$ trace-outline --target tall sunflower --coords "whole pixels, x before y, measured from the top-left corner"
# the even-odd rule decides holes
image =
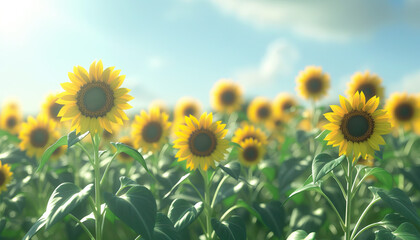
[[[63,106],[63,105],[57,103],[58,98],[59,94],[49,94],[46,99],[42,106],[42,113],[46,115],[50,118],[56,121],[56,122],[60,122],[61,117],[58,117],[58,114]]]
[[[272,114],[272,108],[271,103],[267,98],[263,97],[257,97],[253,100],[252,100],[248,107],[247,111],[247,115],[251,122],[258,123],[262,123],[267,121],[271,118]]]
[[[130,90],[126,88],[119,88],[124,81],[125,75],[119,76],[120,70],[114,70],[114,67],[109,67],[103,70],[103,65],[101,61],[94,61],[91,65],[88,73],[83,67],[79,66],[73,68],[73,73],[68,74],[71,82],[62,83],[61,85],[65,91],[59,95],[59,99],[57,103],[64,105],[57,116],[62,117],[61,121],[67,121],[72,120],[71,125],[71,129],[80,132],[90,131],[92,133],[100,133],[104,127],[107,131],[112,132],[111,123],[112,122],[122,125],[124,120],[129,120],[124,110],[132,108],[127,102],[134,98],[127,94]]]
[[[206,171],[210,167],[215,167],[215,161],[220,161],[224,159],[227,152],[229,141],[224,138],[228,130],[225,128],[226,124],[221,124],[221,121],[213,122],[213,115],[211,114],[203,113],[199,119],[191,115],[190,117],[185,117],[185,124],[180,125],[177,132],[176,131],[177,138],[174,142],[174,148],[179,149],[175,157],[180,161],[187,161],[187,168],[194,170],[198,168]]]
[[[202,109],[201,105],[196,99],[189,97],[184,97],[179,99],[175,106],[175,114],[174,112],[175,117],[175,121],[180,122],[184,121],[185,116],[189,117],[191,115],[195,117],[198,117],[201,113],[201,109]]]
[[[245,124],[244,125],[236,130],[232,139],[232,141],[239,144],[243,141],[247,139],[253,139],[257,140],[263,144],[264,145],[268,144],[267,143],[267,137],[265,133],[259,128],[254,127],[256,126]]]
[[[348,83],[348,87],[347,94],[349,96],[353,96],[357,91],[359,92],[363,92],[367,100],[368,100],[374,96],[379,97],[380,101],[383,98],[384,94],[384,88],[382,85],[382,80],[378,75],[374,74],[370,74],[370,73],[371,72],[367,71],[365,73],[357,72],[351,77],[351,82]]]
[[[240,109],[242,102],[242,90],[238,84],[230,80],[222,79],[216,82],[211,91],[210,98],[211,96],[211,104],[214,109],[221,112],[231,113]]]
[[[405,93],[393,93],[387,101],[385,107],[389,114],[394,127],[402,127],[406,130],[412,129],[420,120],[420,98],[416,97],[416,96]]]
[[[171,124],[168,120],[169,116],[165,113],[161,112],[159,108],[152,108],[149,114],[144,111],[141,112],[140,116],[135,116],[135,119],[132,125],[132,131],[131,135],[133,139],[135,148],[141,148],[144,153],[150,152],[156,152],[160,150],[163,145],[167,142],[167,138],[169,133],[169,129]]]
[[[242,164],[246,166],[250,166],[257,165],[263,158],[265,153],[265,149],[264,147],[258,140],[249,138],[241,142],[240,144],[242,148],[239,153],[239,159]]]
[[[296,79],[297,85],[296,90],[303,98],[307,99],[311,99],[316,101],[327,95],[327,91],[330,86],[330,78],[328,74],[323,72],[321,67],[309,66],[305,68],[305,70],[300,72]]]
[[[2,191],[6,191],[7,189],[6,184],[7,186],[10,182],[12,178],[12,173],[10,170],[10,166],[7,164],[2,164],[1,160],[0,163],[0,195]]]
[[[11,103],[11,105],[5,105],[0,115],[0,128],[8,131],[13,134],[18,134],[20,130],[22,121],[22,114],[18,105],[14,105],[17,103]]]
[[[30,157],[36,156],[38,158],[42,157],[43,152],[59,138],[59,134],[56,128],[56,123],[45,115],[39,114],[36,119],[30,116],[28,119],[28,122],[23,123],[21,133],[20,131],[19,136],[20,140],[21,138],[20,147],[22,151],[26,150],[27,155]]]
[[[283,116],[283,118],[289,118],[293,117],[296,113],[296,108],[298,104],[297,100],[291,94],[285,93],[281,93],[277,95],[272,104],[273,111],[273,115],[276,116]]]
[[[385,141],[381,136],[387,134],[391,131],[391,124],[386,111],[381,109],[377,109],[379,102],[379,97],[373,97],[366,102],[366,99],[363,93],[356,92],[352,98],[347,99],[340,95],[340,101],[341,107],[336,105],[331,105],[332,112],[323,114],[330,123],[324,125],[325,129],[332,131],[324,139],[328,141],[328,145],[339,146],[339,154],[342,155],[354,156],[353,160],[360,156],[364,158],[368,155],[373,156],[375,150],[380,150],[379,145],[384,145]]]
[[[134,159],[126,153],[123,152],[119,154],[118,153],[117,158],[118,160],[123,163],[130,163],[134,161]],[[120,142],[126,145],[134,148],[133,140],[129,137],[127,136],[123,136],[125,137],[120,138],[118,142]]]

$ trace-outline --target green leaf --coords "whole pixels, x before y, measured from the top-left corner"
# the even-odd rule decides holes
[[[296,195],[303,192],[311,190],[316,190],[314,191],[320,192],[322,191],[319,183],[309,183],[297,189],[292,193],[290,195],[286,200],[285,202],[286,202],[291,198]]]
[[[388,240],[388,239],[392,240],[396,239],[401,240],[416,240],[420,239],[420,234],[416,228],[411,223],[405,222],[400,225],[395,231],[391,232],[390,230],[386,229],[382,229],[376,232],[375,233],[376,237],[374,238],[377,240]]]
[[[127,154],[140,163],[149,174],[149,175],[153,176],[153,175],[150,170],[149,170],[143,157],[137,150],[129,146],[119,142],[113,143],[115,142],[111,142],[112,145],[117,149],[117,153],[121,153],[123,152]]]
[[[251,214],[257,218],[261,223],[262,221],[262,219],[259,213],[247,203],[241,199],[239,199],[236,204],[238,206],[245,209]]]
[[[400,169],[405,178],[412,182],[415,188],[417,188],[417,190],[420,190],[420,166],[412,166],[408,171],[404,169]]]
[[[263,163],[259,164],[259,169],[261,169],[261,171],[268,180],[268,181],[272,182],[275,179],[277,172],[275,164],[274,164],[270,162],[261,162]]]
[[[6,219],[7,218],[4,217],[0,218],[0,235],[1,233],[4,229],[6,224]]]
[[[315,137],[316,140],[323,141],[327,135],[332,131],[328,130],[323,130],[320,134]]]
[[[181,184],[189,177],[191,173],[188,173],[186,174],[180,178],[176,184],[174,185],[173,186],[169,192],[165,194],[166,195],[162,198],[166,198]]]
[[[20,140],[16,135],[12,134],[6,130],[0,129],[0,137],[5,136],[7,137],[8,141],[16,143],[19,143],[20,141]]]
[[[286,240],[315,240],[315,233],[313,232],[309,234],[308,234],[303,230],[297,230],[290,234]]]
[[[221,239],[219,240],[246,240],[246,230],[245,223],[241,217],[237,216],[232,216],[226,221],[221,222],[218,220],[213,218],[211,221],[212,226],[215,231],[216,235]]]
[[[239,162],[235,161],[233,162],[231,162],[224,166],[220,164],[219,167],[226,173],[236,180],[238,180],[241,172],[241,166]]]
[[[154,235],[153,240],[178,240],[180,239],[176,230],[175,230],[173,225],[171,221],[163,214],[158,212],[156,220],[156,225],[154,229]]]
[[[225,199],[241,191],[242,188],[244,187],[245,183],[241,181],[236,184],[231,184],[233,183],[226,182],[220,187],[219,192],[218,192],[216,197],[215,204],[217,204],[224,200]]]
[[[23,238],[24,240],[31,239],[44,225],[47,229],[62,219],[67,215],[77,206],[85,200],[91,193],[93,189],[93,184],[89,184],[82,190],[78,187],[72,183],[62,183],[55,189],[50,198],[48,202],[46,210],[43,215],[39,218]]]
[[[381,189],[378,190],[378,194],[384,202],[386,202],[392,209],[408,219],[418,226],[420,226],[420,217],[419,217],[413,204],[406,194],[401,190],[396,188],[395,188],[388,192],[387,192]]]
[[[141,186],[139,184],[129,178],[125,176],[122,176],[119,178],[120,182],[120,187],[118,191],[116,192],[118,192],[127,187]]]
[[[105,193],[104,196],[105,201],[109,209],[119,218],[137,233],[141,235],[144,239],[149,240],[153,240],[153,229],[154,229],[157,210],[156,202],[151,192],[146,188],[142,186],[135,186],[126,191],[128,192],[121,196],[116,196],[110,193]]]
[[[364,168],[364,176],[374,175],[384,186],[388,190],[392,188],[393,184],[393,179],[392,175],[385,170],[379,167],[372,167],[374,168],[367,167],[369,168]]]
[[[229,142],[229,145],[235,148],[243,149],[241,148],[243,147],[239,144],[235,142]]]
[[[394,231],[398,226],[407,221],[407,219],[399,214],[393,213],[389,214],[387,214],[380,222],[382,227],[386,228],[392,231]]]
[[[187,227],[197,219],[203,210],[204,206],[202,202],[199,202],[194,205],[187,201],[182,199],[175,199],[169,208],[168,215],[169,219],[174,223],[174,227],[176,231],[178,231],[182,230]]]
[[[263,222],[276,236],[281,238],[283,234],[283,229],[285,225],[285,212],[282,203],[278,201],[273,201],[268,203],[254,204],[253,206],[255,210],[259,213],[261,217]]]
[[[75,130],[71,132],[67,135],[68,148],[72,147],[72,146],[78,142],[79,142],[85,138],[89,133],[89,131],[86,132],[82,134],[76,134],[76,130]]]
[[[54,153],[56,149],[62,146],[67,145],[67,136],[63,136],[52,145],[48,148],[46,149],[41,158],[40,164],[37,169],[36,172],[37,173],[41,170],[50,158],[53,153]]]
[[[344,160],[346,156],[344,155],[341,156],[335,159],[333,159],[330,155],[323,153],[321,153],[314,158],[312,165],[312,170],[313,182],[315,183],[330,172],[336,167]]]

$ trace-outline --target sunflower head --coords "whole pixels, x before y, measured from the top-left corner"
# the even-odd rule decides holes
[[[385,107],[387,110],[392,122],[394,127],[402,127],[407,130],[412,129],[420,120],[420,98],[416,97],[416,96],[405,93],[393,93],[387,101]]]
[[[211,99],[211,104],[214,109],[221,112],[231,113],[240,109],[242,102],[242,90],[238,84],[230,80],[221,79],[214,85],[210,95]]]
[[[378,145],[384,145],[385,142],[381,135],[388,134],[391,130],[391,124],[386,111],[381,109],[377,110],[379,103],[379,97],[373,97],[366,102],[366,99],[363,93],[356,92],[352,98],[347,99],[344,97],[340,96],[340,102],[341,106],[333,105],[330,106],[333,112],[323,114],[330,123],[324,125],[325,129],[332,131],[324,139],[328,141],[328,145],[339,146],[339,154],[344,155],[353,156],[353,159],[357,159],[360,156],[364,158],[368,156],[374,156],[374,151],[380,150]]]
[[[144,111],[141,112],[140,116],[135,116],[135,119],[132,125],[132,132],[131,134],[136,148],[141,148],[144,153],[150,152],[155,152],[159,151],[166,142],[171,124],[168,120],[169,116],[165,113],[161,112],[159,108],[152,108],[148,114]]]
[[[67,149],[67,146],[65,145],[58,147],[53,153],[51,156],[51,160],[56,161],[62,156],[66,153]]]
[[[134,159],[126,153],[123,152],[119,154],[118,153],[117,158],[118,160],[123,163],[130,163],[134,161]],[[120,142],[126,145],[134,148],[133,140],[129,137],[127,136],[120,138],[118,142]]]
[[[30,157],[36,156],[38,158],[42,157],[43,152],[59,138],[59,133],[56,129],[56,122],[55,122],[43,114],[39,114],[36,119],[30,116],[27,122],[22,124],[22,129],[19,135],[20,141],[20,147],[22,151],[26,150],[27,155]]]
[[[240,144],[242,148],[239,153],[239,159],[242,164],[246,166],[250,166],[257,165],[263,158],[265,153],[265,149],[263,145],[257,140],[253,139],[247,139],[240,143]]]
[[[6,191],[7,189],[6,184],[7,186],[10,182],[12,178],[12,173],[10,170],[10,166],[7,164],[2,164],[1,160],[0,163],[0,195],[2,191]]]
[[[60,122],[60,117],[58,117],[58,114],[63,106],[64,105],[59,104],[56,102],[58,99],[58,94],[49,94],[46,99],[42,106],[42,113],[44,114],[53,120],[57,122]]]
[[[249,105],[247,111],[248,118],[253,122],[256,123],[266,122],[267,121],[271,118],[272,114],[272,108],[271,103],[267,98],[261,97],[256,97]]]
[[[105,142],[109,142],[114,141],[116,140],[121,129],[121,126],[117,124],[113,123],[111,123],[111,129],[112,131],[110,132],[105,129],[103,129],[102,138]]]
[[[311,99],[316,101],[327,95],[327,91],[330,86],[330,78],[328,74],[323,72],[321,67],[309,66],[305,68],[305,70],[300,72],[296,79],[297,85],[296,90],[303,98],[307,99]]]
[[[3,108],[1,113],[0,116],[0,128],[8,131],[13,134],[17,134],[19,133],[22,121],[22,116],[19,105],[15,102],[8,102]]]
[[[287,93],[281,93],[276,96],[276,97],[273,102],[272,106],[273,110],[273,115],[276,116],[283,116],[283,118],[289,118],[293,117],[296,113],[296,108],[298,104],[297,100],[291,95]]]
[[[149,110],[156,108],[157,108],[161,111],[159,112],[163,112],[169,115],[170,113],[170,111],[168,107],[164,101],[162,100],[155,100],[151,102],[149,106]]]
[[[189,117],[191,115],[195,117],[198,117],[201,111],[201,105],[196,99],[189,97],[184,97],[180,99],[179,99],[175,106],[175,114],[174,112],[176,122],[183,122],[185,116]]]
[[[266,135],[261,129],[249,124],[244,124],[244,125],[236,130],[232,139],[232,141],[239,144],[245,140],[248,139],[254,139],[260,142],[264,145],[268,144],[267,143],[267,137]]]
[[[384,95],[384,88],[382,85],[382,80],[378,75],[374,74],[370,74],[369,71],[364,72],[366,73],[356,72],[351,78],[351,82],[348,83],[348,87],[347,94],[348,96],[352,96],[357,92],[363,92],[367,100],[375,96],[380,98],[378,99],[382,99]]]
[[[185,117],[185,124],[180,125],[176,133],[177,137],[174,142],[174,148],[179,149],[175,157],[180,161],[187,161],[187,168],[194,170],[198,168],[206,171],[210,167],[215,167],[215,161],[220,161],[224,159],[227,152],[229,141],[224,138],[227,133],[225,128],[226,124],[221,124],[221,121],[213,122],[213,115],[211,114],[203,113],[199,119],[198,119],[191,115],[190,117]]]
[[[114,70],[114,67],[109,67],[103,70],[103,66],[101,61],[92,63],[88,73],[84,68],[80,66],[73,68],[73,73],[68,74],[71,82],[62,83],[61,85],[65,91],[59,95],[57,103],[63,105],[58,114],[62,121],[71,121],[71,130],[75,130],[78,132],[84,132],[89,131],[92,133],[99,133],[104,127],[107,131],[112,132],[111,126],[111,122],[122,125],[124,120],[128,120],[127,116],[123,111],[132,107],[127,102],[134,98],[127,94],[131,90],[120,87],[124,80],[125,76],[119,76],[120,70]]]
[[[279,133],[283,132],[286,127],[289,119],[281,115],[274,115],[270,120],[266,122],[266,127],[274,133]]]

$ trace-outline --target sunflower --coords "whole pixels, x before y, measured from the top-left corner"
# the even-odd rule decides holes
[[[266,127],[274,133],[278,133],[283,132],[287,124],[288,120],[288,119],[281,115],[274,115],[270,120],[266,122]]]
[[[1,160],[0,163],[0,195],[2,191],[6,191],[7,190],[6,185],[9,184],[12,178],[12,173],[10,170],[10,166],[7,164],[3,164],[3,166]]]
[[[195,117],[199,117],[201,110],[201,105],[196,99],[188,97],[184,97],[180,99],[179,99],[175,107],[175,121],[180,122],[178,121],[183,121],[185,116],[189,117],[191,115]]]
[[[119,76],[120,70],[114,70],[114,67],[109,67],[104,70],[101,60],[97,64],[95,60],[91,65],[88,73],[82,66],[72,68],[74,72],[68,74],[71,82],[62,83],[61,85],[65,91],[59,95],[59,99],[57,103],[64,105],[58,115],[62,121],[72,120],[71,125],[71,130],[75,130],[78,132],[84,132],[89,131],[92,133],[99,133],[103,128],[112,133],[111,122],[117,123],[122,125],[124,120],[129,120],[123,110],[132,108],[127,102],[134,98],[127,94],[130,90],[126,88],[119,88],[124,81],[125,75]]]
[[[386,111],[381,109],[377,109],[379,102],[379,97],[373,97],[366,102],[366,99],[363,93],[356,92],[352,98],[347,99],[341,95],[340,98],[341,107],[336,105],[331,105],[332,112],[324,114],[329,123],[324,126],[326,129],[331,131],[324,139],[328,141],[328,145],[339,146],[339,155],[344,155],[353,156],[353,160],[357,158],[361,155],[364,159],[367,155],[374,156],[374,150],[380,150],[379,145],[384,145],[385,142],[381,135],[388,134],[391,130],[391,124]]]
[[[291,95],[287,93],[281,93],[277,95],[272,104],[273,111],[273,115],[276,116],[283,116],[283,118],[289,118],[293,117],[296,113],[296,108],[298,104],[297,100]]]
[[[135,119],[132,125],[132,132],[131,134],[134,141],[134,146],[137,148],[142,148],[143,153],[152,152],[156,152],[160,150],[163,145],[167,142],[167,137],[169,134],[169,129],[171,124],[168,120],[168,116],[165,112],[161,112],[159,108],[154,108],[150,110],[149,114],[144,111],[141,112],[140,116],[135,116]]]
[[[54,120],[57,122],[60,122],[60,117],[57,116],[63,105],[56,103],[56,102],[58,99],[59,94],[49,94],[42,105],[42,109],[41,113],[45,114],[45,115]]]
[[[14,103],[11,105],[6,105],[3,109],[0,116],[0,128],[4,129],[8,131],[13,134],[18,134],[21,126],[22,120],[22,115],[18,106],[17,107]]]
[[[242,101],[242,91],[239,85],[230,80],[220,79],[214,86],[211,91],[210,98],[211,96],[211,104],[214,109],[221,112],[231,113],[240,109]]]
[[[328,90],[330,86],[330,78],[328,74],[322,72],[322,67],[309,66],[304,69],[306,70],[300,72],[296,79],[297,85],[296,90],[303,98],[307,99],[311,99],[315,101],[319,100],[321,98],[326,95]]]
[[[248,118],[253,122],[256,123],[264,122],[268,121],[271,117],[272,115],[272,111],[271,102],[267,99],[263,97],[256,97],[249,105],[247,111]]]
[[[126,153],[123,152],[119,154],[118,153],[117,158],[118,160],[123,163],[130,163],[134,161],[134,159]],[[120,141],[117,141],[126,145],[134,148],[134,145],[132,139],[129,137],[125,136],[118,140]]]
[[[51,157],[51,161],[52,160],[56,161],[57,160],[63,155],[64,155],[67,149],[67,147],[68,146],[64,145],[59,147],[52,153]]]
[[[105,129],[103,129],[102,138],[105,142],[108,142],[115,141],[120,131],[121,127],[120,125],[116,124],[111,122],[111,132],[110,132]]]
[[[242,164],[246,166],[251,166],[256,165],[261,161],[264,156],[265,152],[265,148],[263,146],[258,140],[252,139],[247,139],[240,143],[240,144],[242,148],[239,153],[239,159]]]
[[[28,156],[31,157],[35,156],[38,158],[40,158],[46,149],[55,142],[59,138],[59,134],[56,128],[56,123],[45,115],[39,114],[36,119],[30,116],[28,119],[28,122],[22,124],[22,129],[19,135],[20,140],[21,138],[20,147],[22,151],[26,150]]]
[[[168,107],[164,101],[162,100],[155,100],[151,102],[149,106],[149,110],[153,109],[154,108],[158,108],[160,111],[165,113],[169,115],[170,111]]]
[[[406,130],[412,129],[420,120],[420,99],[413,95],[410,95],[406,93],[393,93],[387,101],[385,106],[390,116],[393,126],[398,127],[402,127]]]
[[[215,167],[215,161],[220,161],[224,159],[230,142],[224,138],[228,130],[225,128],[226,124],[221,124],[221,121],[213,122],[213,115],[211,114],[203,113],[199,119],[191,115],[190,117],[185,117],[185,124],[180,125],[177,132],[176,131],[177,138],[174,142],[174,148],[179,149],[175,157],[180,161],[187,161],[186,167],[192,170],[199,168],[205,171],[210,167]]]
[[[362,92],[364,93],[367,100],[368,100],[374,96],[379,97],[379,99],[382,99],[384,95],[384,88],[382,85],[382,80],[378,75],[374,74],[370,74],[369,71],[364,72],[366,73],[356,72],[351,78],[351,82],[348,83],[348,87],[347,94],[349,96],[353,96],[358,90],[358,92]]]
[[[232,141],[239,144],[245,140],[250,138],[253,139],[257,140],[263,144],[264,145],[268,144],[267,143],[267,137],[265,133],[259,128],[256,128],[256,127],[252,125],[244,124],[242,127],[237,129],[234,134]]]

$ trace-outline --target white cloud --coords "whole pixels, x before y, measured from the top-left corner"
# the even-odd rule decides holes
[[[263,84],[270,84],[277,78],[288,74],[292,71],[295,64],[299,58],[299,54],[297,50],[294,46],[283,40],[276,40],[268,46],[267,50],[258,67],[248,68],[243,69],[237,72],[235,78],[245,86],[257,86]]]
[[[406,0],[403,2],[398,2],[378,0],[353,0],[349,1],[327,0],[322,1],[304,0],[300,1],[280,0],[212,0],[213,3],[227,13],[234,15],[240,19],[261,28],[288,29],[301,35],[321,40],[347,40],[353,37],[368,36],[382,27],[395,23],[414,24],[419,25],[420,15],[416,9],[420,11],[420,5],[419,1],[411,0]]]

